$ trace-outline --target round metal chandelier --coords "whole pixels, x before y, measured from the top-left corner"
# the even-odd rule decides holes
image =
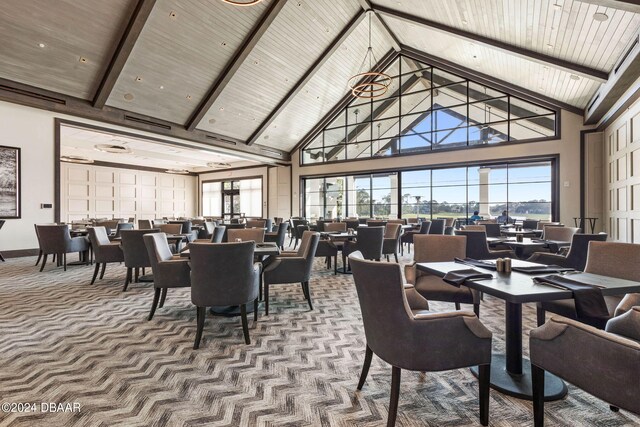
[[[244,7],[245,6],[252,6],[257,4],[263,1],[264,0],[248,0],[244,1],[232,0],[221,0],[225,3],[231,4],[231,5]]]
[[[350,78],[348,82],[352,93],[355,97],[365,99],[373,99],[384,95],[388,90],[391,80],[389,75],[382,72],[373,71],[373,66],[378,63],[371,45],[371,32],[372,28],[371,23],[371,12],[369,12],[369,31],[368,35],[369,41],[368,48],[358,73]],[[368,61],[368,71],[364,71]]]

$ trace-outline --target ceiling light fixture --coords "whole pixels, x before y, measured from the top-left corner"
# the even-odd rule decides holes
[[[593,18],[595,21],[602,22],[606,21],[609,18],[607,14],[603,13],[594,13]]]
[[[46,46],[46,44],[44,43],[40,43],[39,42],[38,47],[43,48],[47,47]]]
[[[169,169],[165,170],[166,173],[175,174],[179,174],[183,175],[191,173],[188,170],[184,169]]]
[[[65,155],[60,157],[60,161],[71,163],[90,164],[94,163],[94,160],[85,157],[77,156]]]
[[[231,5],[244,7],[247,6],[252,6],[257,4],[263,1],[264,0],[248,0],[244,1],[232,0],[222,0],[223,2]]]
[[[571,74],[570,77],[571,80],[575,80],[576,81],[580,80],[580,76],[579,76],[575,74]]]
[[[372,99],[380,97],[386,93],[391,82],[391,77],[386,73],[373,71],[373,66],[379,62],[374,54],[371,44],[371,33],[372,29],[371,18],[372,12],[369,10],[369,33],[368,31],[369,41],[368,48],[358,73],[350,78],[348,82],[352,93],[355,97],[365,99]],[[368,60],[368,71],[362,71],[366,65]],[[366,81],[361,81],[363,79]]]
[[[208,162],[207,165],[208,167],[216,169],[226,169],[231,168],[231,164],[230,163],[222,162]]]
[[[120,154],[129,154],[134,151],[130,148],[122,145],[110,144],[96,144],[94,147],[95,150],[102,152]]]

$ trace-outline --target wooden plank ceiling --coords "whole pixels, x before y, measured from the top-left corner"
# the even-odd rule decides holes
[[[115,108],[166,121],[195,132],[215,134],[240,144],[244,142],[290,151],[348,92],[347,79],[358,71],[367,48],[368,19],[363,19],[363,0],[265,0],[254,7],[235,7],[218,0],[156,0],[148,17],[127,50],[128,56],[118,59],[124,63],[108,95],[101,93],[107,108]],[[379,59],[399,43],[439,58],[582,109],[609,74],[640,27],[640,8],[627,2],[615,10],[615,1],[541,0],[375,0],[370,3],[387,28],[374,18],[372,30],[374,52]],[[0,78],[91,101],[107,73],[137,6],[134,0],[5,0],[0,23]],[[593,19],[595,13],[607,14],[605,22]],[[418,18],[424,22],[409,23],[407,16]],[[483,42],[468,36],[477,35]]]

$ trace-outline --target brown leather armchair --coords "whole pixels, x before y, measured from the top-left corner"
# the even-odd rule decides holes
[[[358,252],[349,255],[361,309],[367,344],[364,363],[357,389],[362,389],[374,354],[392,366],[392,383],[387,426],[395,426],[400,390],[401,369],[416,371],[441,371],[473,366],[479,366],[479,385],[480,419],[482,425],[488,425],[490,367],[492,343],[492,334],[473,313],[464,311],[446,313],[412,312],[405,294],[400,265],[391,263],[379,263],[364,260]]]

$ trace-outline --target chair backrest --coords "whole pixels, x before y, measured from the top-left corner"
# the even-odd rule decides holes
[[[192,219],[191,221],[193,226],[199,225],[203,225],[206,221],[206,220],[202,218],[198,218],[196,219]]]
[[[350,228],[355,230],[356,229],[359,227],[360,223],[357,219],[349,219],[345,221],[347,229]]]
[[[501,235],[501,231],[500,224],[496,223],[485,223],[484,225],[487,236],[488,237],[500,237]]]
[[[385,227],[384,234],[384,239],[395,239],[397,240],[400,236],[402,229],[402,224],[400,223],[388,223]]]
[[[329,231],[327,228],[327,226],[335,222],[332,220],[317,220],[316,223],[316,230],[319,232]]]
[[[562,226],[562,224],[558,222],[554,222],[541,220],[541,221],[538,222],[537,229],[540,230],[545,230],[543,229],[547,226]]]
[[[464,236],[467,238],[466,245],[466,257],[479,260],[493,258],[489,250],[487,243],[486,231],[468,230],[464,230],[457,230],[456,235]]]
[[[250,242],[243,242],[239,243],[190,243],[191,283],[191,298],[194,305],[204,307],[218,305],[238,305],[253,302],[258,296],[258,282],[254,268],[254,244]]]
[[[390,219],[386,221],[388,222],[387,223],[404,225],[407,223],[406,220],[407,219]]]
[[[166,234],[161,232],[162,233],[156,233],[143,235],[143,241],[147,250],[147,254],[155,277],[157,273],[157,267],[159,262],[170,260],[173,255],[170,249]]]
[[[138,229],[151,229],[152,227],[151,220],[138,220]]]
[[[434,235],[414,235],[414,260],[417,262],[443,262],[452,261],[456,258],[466,258],[466,236]]]
[[[324,231],[327,232],[343,232],[347,230],[347,224],[344,222],[333,222],[331,223],[325,223],[324,226]]]
[[[434,219],[431,221],[431,225],[428,234],[444,234],[445,230],[445,219]]]
[[[161,232],[172,235],[179,234],[181,234],[183,228],[182,224],[170,223],[168,224],[161,224],[157,225],[157,227]]]
[[[263,219],[260,219],[256,220],[247,220],[246,223],[246,227],[249,228],[264,228],[266,227],[266,223],[267,221]]]
[[[232,229],[242,229],[246,228],[246,226],[243,222],[242,224],[238,223],[230,223],[225,225],[225,229],[222,242],[228,242],[228,231]]]
[[[635,281],[640,281],[640,244],[636,244],[612,242],[590,241],[585,269],[585,272]]]
[[[253,241],[256,243],[264,243],[264,238],[265,230],[261,228],[248,228],[244,229],[232,229],[228,230],[228,242],[236,242],[238,238],[243,242],[249,241]]]
[[[169,221],[169,224],[181,224],[182,228],[180,232],[176,233],[177,234],[187,234],[191,233],[192,223],[190,220],[183,220],[179,221]]]
[[[275,225],[279,225],[283,222],[283,218],[281,217],[274,217],[274,223]]]
[[[68,225],[36,225],[37,233],[42,251],[47,254],[51,254],[64,253],[71,240]]]
[[[372,227],[384,227],[387,223],[387,221],[381,220],[367,220],[366,222],[367,226]]]
[[[154,226],[154,227],[158,225],[168,223],[166,219],[155,219],[150,222],[152,222],[152,226]]]
[[[278,225],[276,242],[278,246],[284,246],[284,243],[289,225],[289,223],[283,221],[278,224]]]
[[[99,221],[94,224],[96,226],[101,226],[106,228],[107,234],[111,234],[112,231],[115,230],[119,222],[118,220],[109,220],[105,221]]]
[[[124,255],[125,265],[127,268],[146,267],[151,267],[147,249],[143,237],[143,235],[151,233],[156,233],[160,231],[159,229],[153,229],[151,230],[123,230],[121,233],[121,245]]]
[[[482,231],[486,233],[486,226],[484,225],[465,225],[463,228],[463,230],[468,231]]]
[[[417,217],[415,218],[407,218],[406,220],[408,225],[409,224],[416,224],[418,223],[418,219]]]
[[[545,227],[543,234],[543,238],[547,240],[561,241],[565,241],[569,242],[572,241],[573,235],[579,232],[580,230],[579,228],[571,227]]]
[[[382,251],[385,226],[370,226],[366,227],[362,227],[358,228],[357,241],[357,247],[365,259],[379,260],[382,256]]]
[[[87,229],[90,242],[91,242],[92,246],[94,252],[98,252],[101,246],[110,245],[111,243],[108,236],[106,232],[106,228],[102,226],[94,226]]]
[[[411,311],[405,297],[401,267],[395,263],[383,263],[363,260],[362,254],[355,252],[348,257],[352,271],[361,310],[367,345],[377,355],[387,362],[396,365],[398,353],[402,351],[403,346],[410,344],[404,341],[410,328]]]
[[[225,235],[226,230],[226,226],[216,226],[213,231],[212,234],[211,239],[211,243],[222,243]]]
[[[316,232],[307,230],[303,232],[299,249],[297,255],[301,257],[305,258],[305,269],[303,273],[303,278],[300,280],[301,282],[308,281],[310,277],[314,259],[320,238],[320,234]]]
[[[445,228],[448,227],[453,227],[455,222],[455,218],[451,217],[452,218],[445,218]]]
[[[585,268],[590,241],[596,241],[605,242],[607,238],[607,233],[593,234],[580,234],[576,233],[572,237],[571,245],[566,257],[566,264],[570,267],[582,272]]]
[[[310,226],[307,224],[298,224],[292,232],[294,237],[300,239],[305,231],[306,231],[310,230]]]
[[[494,219],[478,220],[477,219],[476,224],[497,224],[497,220],[495,217]]]
[[[533,229],[533,230],[537,229],[539,221],[537,220],[523,220],[523,224],[522,225],[523,229]]]
[[[432,224],[431,221],[423,220],[420,224],[419,234],[429,234],[430,229]]]
[[[118,223],[116,226],[115,236],[113,237],[120,237],[120,232],[123,230],[130,230],[134,229],[134,224],[132,223]]]

